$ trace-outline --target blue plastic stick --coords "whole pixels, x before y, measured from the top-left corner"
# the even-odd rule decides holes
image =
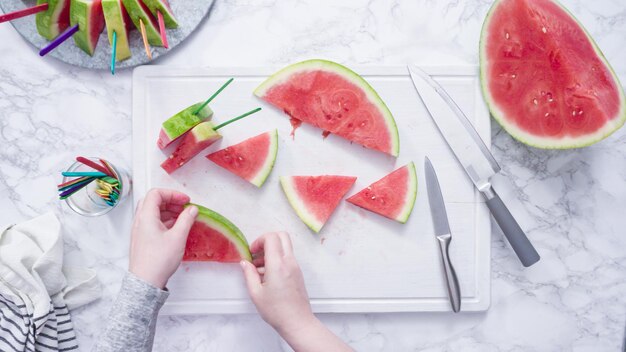
[[[112,49],[111,68],[111,74],[114,75],[115,73],[116,53],[117,39],[117,35],[115,31],[113,31],[112,38]]]

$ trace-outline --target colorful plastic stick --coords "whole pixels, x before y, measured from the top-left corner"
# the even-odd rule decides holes
[[[66,191],[61,192],[59,196],[61,198],[69,196],[73,194],[84,187],[90,183],[91,182],[86,182],[74,186],[65,190]]]
[[[165,25],[164,20],[162,13],[159,10],[157,13],[159,28],[160,35],[163,43],[164,48],[168,49],[169,47],[167,38]]]
[[[104,173],[100,172],[62,172],[62,176],[67,177],[80,177],[84,176],[97,177],[101,177],[108,176]]]
[[[145,50],[147,55],[149,59],[152,59],[152,55],[150,49],[150,48],[147,37],[145,26],[142,20],[140,19],[139,18],[140,24],[140,29],[143,40]]]
[[[241,115],[229,120],[214,127],[214,130],[217,130],[227,125],[246,117],[259,111],[261,110],[263,110],[259,107]]]
[[[75,160],[98,171],[105,174],[105,175],[102,176],[107,176],[114,177],[114,173],[107,167],[99,164],[87,158],[80,156],[78,156]]]
[[[0,23],[9,21],[41,12],[48,10],[48,3],[44,3],[39,5],[28,8],[1,15],[0,16]]]
[[[58,188],[58,191],[64,191],[70,188],[75,186],[85,184],[83,183],[88,183],[92,182],[92,181],[97,178],[90,177],[86,177],[85,180],[83,180],[79,182],[74,183],[61,187]]]
[[[77,32],[78,32],[79,28],[78,23],[66,30],[53,40],[47,45],[39,51],[40,56],[44,56],[68,39]]]
[[[235,79],[231,78],[225,83],[211,96],[201,105],[193,112],[193,115],[196,115],[203,109],[219,94]]]
[[[91,178],[92,177],[88,177],[84,176],[86,177],[82,177],[71,180],[57,185],[58,188],[61,188],[81,182]]]
[[[111,68],[111,74],[114,75],[115,73],[116,54],[117,44],[117,34],[114,30],[112,36],[112,49]]]

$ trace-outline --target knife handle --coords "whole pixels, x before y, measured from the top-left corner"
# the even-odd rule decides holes
[[[457,276],[449,256],[449,247],[451,240],[451,235],[441,235],[437,236],[441,255],[445,272],[445,278],[449,297],[452,308],[452,310],[456,313],[460,311],[461,301],[461,297],[459,284]]]
[[[534,264],[540,260],[540,256],[533,246],[524,232],[521,228],[499,196],[491,186],[483,194],[485,197],[487,205],[506,238],[512,247],[514,251],[524,266],[528,267]]]

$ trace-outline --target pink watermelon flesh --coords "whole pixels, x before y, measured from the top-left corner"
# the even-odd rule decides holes
[[[183,257],[183,261],[206,261],[229,262],[239,262],[242,258],[235,244],[225,237],[222,233],[200,221],[196,221],[192,226],[188,236],[185,251]]]
[[[512,135],[524,142],[541,147],[572,147],[590,144],[584,141],[610,124],[623,124],[616,121],[623,118],[623,97],[619,95],[621,88],[601,54],[580,24],[557,3],[550,0],[502,0],[495,3],[490,16],[486,21],[481,42],[481,67],[487,99],[494,116]]]
[[[198,125],[186,134],[174,152],[160,165],[169,175],[185,164],[194,157],[221,138],[221,135],[214,130],[212,134],[207,130],[212,129],[213,126],[209,120]]]
[[[275,132],[271,131],[248,139],[240,143],[228,147],[210,154],[206,156],[207,158],[223,168],[248,181],[253,183],[266,164],[269,158],[274,158],[276,154],[272,152],[272,138]]]
[[[407,193],[414,192],[412,183],[414,176],[414,167],[412,163],[396,170],[347,199],[347,201],[360,207],[396,221],[405,222],[412,209],[415,197],[407,197]],[[408,215],[406,212],[407,202],[410,202]]]

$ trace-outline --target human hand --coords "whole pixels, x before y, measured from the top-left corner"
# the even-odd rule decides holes
[[[286,333],[305,328],[307,324],[317,321],[311,309],[301,270],[294,256],[291,241],[288,234],[283,232],[265,234],[253,242],[250,249],[254,259],[252,263],[245,261],[241,262],[250,296],[262,318],[282,335]]]
[[[161,289],[165,287],[168,280],[178,267],[182,259],[189,231],[198,213],[198,209],[194,206],[184,208],[185,204],[189,203],[190,199],[187,195],[172,190],[160,189],[152,189],[147,194],[144,199],[139,202],[135,214],[131,237],[129,271],[141,279]]]

